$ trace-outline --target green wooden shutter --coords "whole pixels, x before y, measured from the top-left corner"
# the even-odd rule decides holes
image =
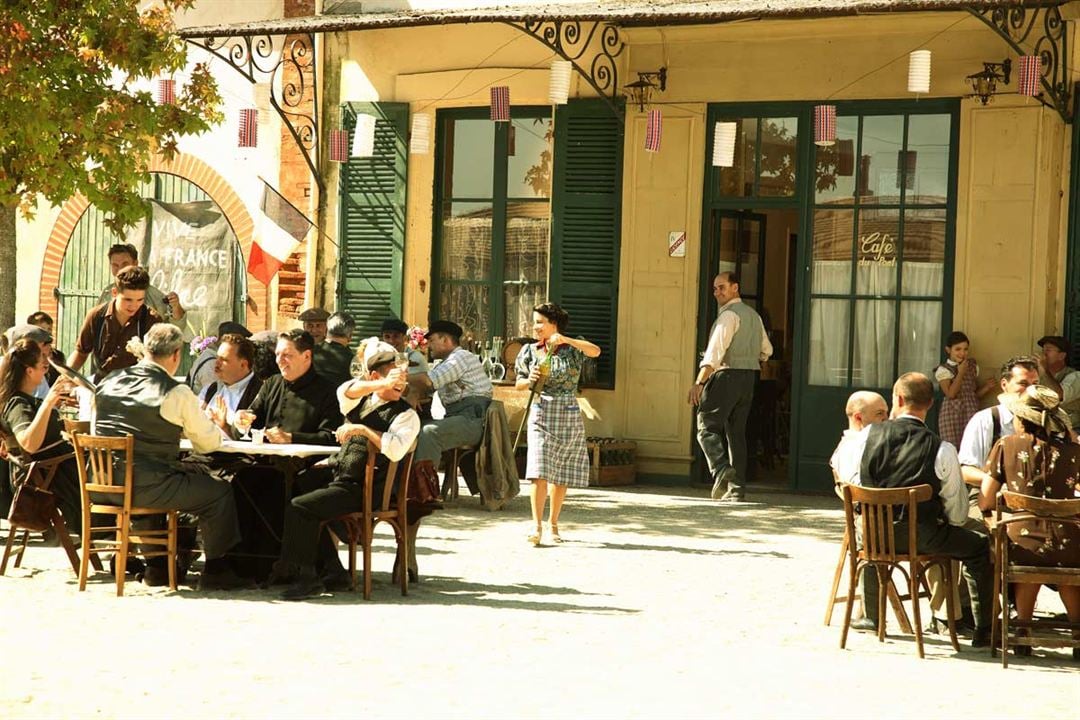
[[[614,388],[617,339],[622,179],[623,123],[602,99],[580,99],[559,107],[556,113],[550,296],[570,314],[569,335],[583,336],[601,347],[594,387]]]
[[[352,315],[357,324],[354,340],[378,334],[383,320],[390,316],[400,317],[402,309],[402,287],[406,208],[408,104],[385,103],[348,103],[343,110],[344,128],[352,135],[357,113],[369,114],[377,117],[373,157],[366,158],[351,157],[343,166],[339,183],[339,259],[337,308]]]

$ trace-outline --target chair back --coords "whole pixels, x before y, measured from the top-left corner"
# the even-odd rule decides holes
[[[63,418],[63,428],[69,437],[75,433],[89,434],[91,431],[91,424],[89,421],[77,420],[69,418]]]
[[[869,488],[844,483],[843,492],[847,529],[850,537],[855,537],[855,505],[859,506],[862,534],[862,553],[868,561],[896,562],[902,556],[915,557],[917,516],[917,505],[930,499],[933,494],[932,488],[925,484],[907,488]],[[897,548],[893,526],[902,508],[909,527],[907,548]]]
[[[88,508],[92,502],[91,493],[118,495],[122,497],[122,504],[125,511],[130,511],[133,479],[133,461],[134,439],[130,434],[120,437],[104,437],[74,432],[72,436],[72,444],[76,455],[83,506]],[[122,477],[118,477],[116,471],[116,453],[122,453],[124,472]]]
[[[1049,499],[1036,497],[1006,490],[1001,493],[999,506],[999,510],[1003,504],[1004,509],[1014,512],[1023,512],[1042,517],[1063,518],[1063,519],[1080,517],[1080,499]]]
[[[403,507],[407,499],[408,484],[413,456],[416,445],[415,441],[405,456],[400,461],[391,461],[387,468],[385,481],[381,498],[373,498],[374,484],[374,475],[376,467],[376,460],[381,451],[369,440],[368,445],[367,461],[365,468],[364,497],[365,507],[370,508],[374,512],[392,512],[392,501],[396,494],[399,504]],[[397,483],[397,489],[395,494],[394,487]]]

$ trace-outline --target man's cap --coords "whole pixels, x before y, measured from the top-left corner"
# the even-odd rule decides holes
[[[1041,337],[1036,344],[1041,347],[1048,343],[1056,347],[1061,351],[1067,354],[1069,354],[1071,350],[1071,346],[1068,340],[1062,336],[1048,336]]]
[[[29,324],[20,324],[13,327],[8,331],[10,343],[13,344],[24,338],[32,340],[39,343],[53,343],[53,336],[43,329],[35,325]]]
[[[396,332],[404,334],[408,332],[409,328],[407,324],[398,318],[389,318],[384,320],[381,326],[381,333],[392,332]]]
[[[228,334],[238,334],[246,338],[250,338],[252,335],[251,331],[241,324],[233,321],[224,321],[218,325],[218,338]]]
[[[265,330],[254,334],[249,338],[253,341],[251,342],[275,345],[278,339],[279,331],[275,330]]]
[[[376,337],[371,337],[361,343],[359,351],[363,361],[365,372],[378,368],[388,363],[395,362],[397,358],[397,352],[395,348],[387,343]]]
[[[321,322],[325,322],[331,314],[324,309],[317,307],[309,308],[300,313],[298,319],[302,322],[310,321]]]
[[[460,339],[464,332],[461,326],[451,321],[445,320],[437,320],[431,323],[425,334],[425,338],[429,338],[436,333],[444,333],[452,336],[457,341]]]

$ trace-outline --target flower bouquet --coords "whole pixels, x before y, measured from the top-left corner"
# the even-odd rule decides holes
[[[427,349],[426,329],[419,326],[413,326],[406,332],[407,345],[410,349],[422,352]]]
[[[202,352],[218,341],[217,336],[209,335],[211,336],[196,335],[191,341],[189,346],[191,356],[196,358],[201,355]]]

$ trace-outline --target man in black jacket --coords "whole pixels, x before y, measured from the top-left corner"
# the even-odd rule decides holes
[[[872,425],[867,432],[860,473],[861,484],[867,487],[886,488],[913,487],[927,483],[933,490],[932,498],[917,506],[917,552],[947,556],[963,562],[963,576],[968,585],[976,626],[972,642],[973,647],[988,646],[990,637],[993,584],[992,565],[987,537],[962,527],[967,517],[967,497],[955,448],[949,443],[943,442],[925,424],[925,418],[933,403],[933,384],[922,373],[905,373],[893,386],[893,419]],[[876,629],[878,585],[875,573],[866,572],[864,587],[864,605],[867,619]],[[902,513],[893,524],[897,547],[907,547],[909,520]]]

